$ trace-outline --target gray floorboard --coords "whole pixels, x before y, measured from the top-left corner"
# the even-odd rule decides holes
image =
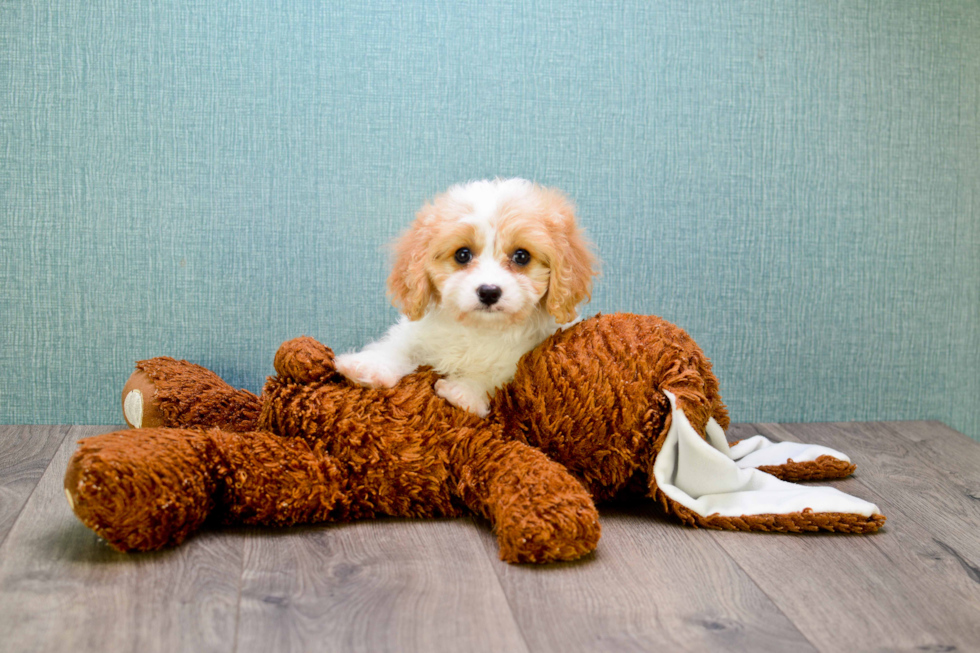
[[[424,521],[387,519],[379,521],[317,526],[285,532],[261,531],[247,538],[238,651],[278,651],[527,651],[504,594],[477,537],[478,526],[470,519]]]
[[[114,552],[74,518],[62,493],[62,475],[78,438],[114,429],[97,427],[0,427],[0,650],[23,651],[411,651],[689,650],[700,651],[980,650],[980,445],[937,422],[893,422],[844,424],[736,425],[728,432],[731,440],[760,432],[773,438],[815,442],[843,450],[859,465],[856,476],[829,484],[877,503],[889,518],[882,532],[870,536],[749,534],[688,529],[661,517],[647,501],[602,507],[603,537],[597,552],[581,561],[540,567],[508,565],[499,561],[495,538],[483,520],[388,520],[287,529],[205,529],[176,549],[150,554],[125,555]]]
[[[66,426],[18,426],[0,425],[0,545],[4,542],[8,533],[70,428]]]

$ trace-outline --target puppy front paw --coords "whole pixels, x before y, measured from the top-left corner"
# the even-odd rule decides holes
[[[441,379],[436,382],[434,387],[436,394],[445,399],[453,405],[485,418],[489,411],[490,399],[488,392],[483,386],[465,379]]]
[[[344,354],[336,357],[335,364],[337,371],[350,380],[360,385],[376,388],[390,388],[395,386],[405,373],[385,359],[385,357],[377,352],[369,351],[362,351],[356,353]]]

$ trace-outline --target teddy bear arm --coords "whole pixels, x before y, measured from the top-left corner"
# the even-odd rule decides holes
[[[233,431],[247,431],[255,428],[261,407],[259,397],[246,390],[233,388],[213,372],[201,366],[167,357],[159,357],[139,362],[124,386],[122,394],[122,408],[127,424],[133,428],[170,427],[175,428],[198,427],[216,427]]]
[[[457,448],[454,462],[459,494],[470,509],[490,520],[496,532],[501,559],[511,563],[526,562],[540,563],[576,559],[594,550],[600,536],[598,514],[590,494],[563,466],[551,460],[542,452],[519,442],[488,438],[474,438],[468,442],[469,446]]]
[[[297,383],[306,384],[320,380],[326,380],[337,374],[334,354],[331,349],[308,336],[301,336],[287,341],[282,344],[275,355],[274,366],[277,373],[281,378]]]

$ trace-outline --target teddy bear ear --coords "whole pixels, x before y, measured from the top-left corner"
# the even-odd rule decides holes
[[[577,318],[577,305],[591,297],[592,282],[597,273],[598,260],[593,253],[591,244],[584,236],[576,221],[574,205],[559,191],[551,189],[539,189],[540,196],[555,225],[553,232],[554,246],[550,256],[551,262],[548,294],[545,307],[560,325]]]
[[[393,305],[411,320],[418,320],[423,316],[433,296],[433,288],[426,269],[426,261],[429,239],[429,230],[424,219],[424,208],[411,227],[393,244],[394,256],[394,263],[388,279],[388,289]]]

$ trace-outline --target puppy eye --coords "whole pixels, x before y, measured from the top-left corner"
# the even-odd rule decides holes
[[[517,249],[512,256],[512,260],[516,265],[521,266],[525,266],[531,261],[531,256],[529,252],[523,249]]]
[[[463,247],[455,251],[454,258],[456,262],[462,265],[466,264],[472,260],[472,253],[469,248]]]

